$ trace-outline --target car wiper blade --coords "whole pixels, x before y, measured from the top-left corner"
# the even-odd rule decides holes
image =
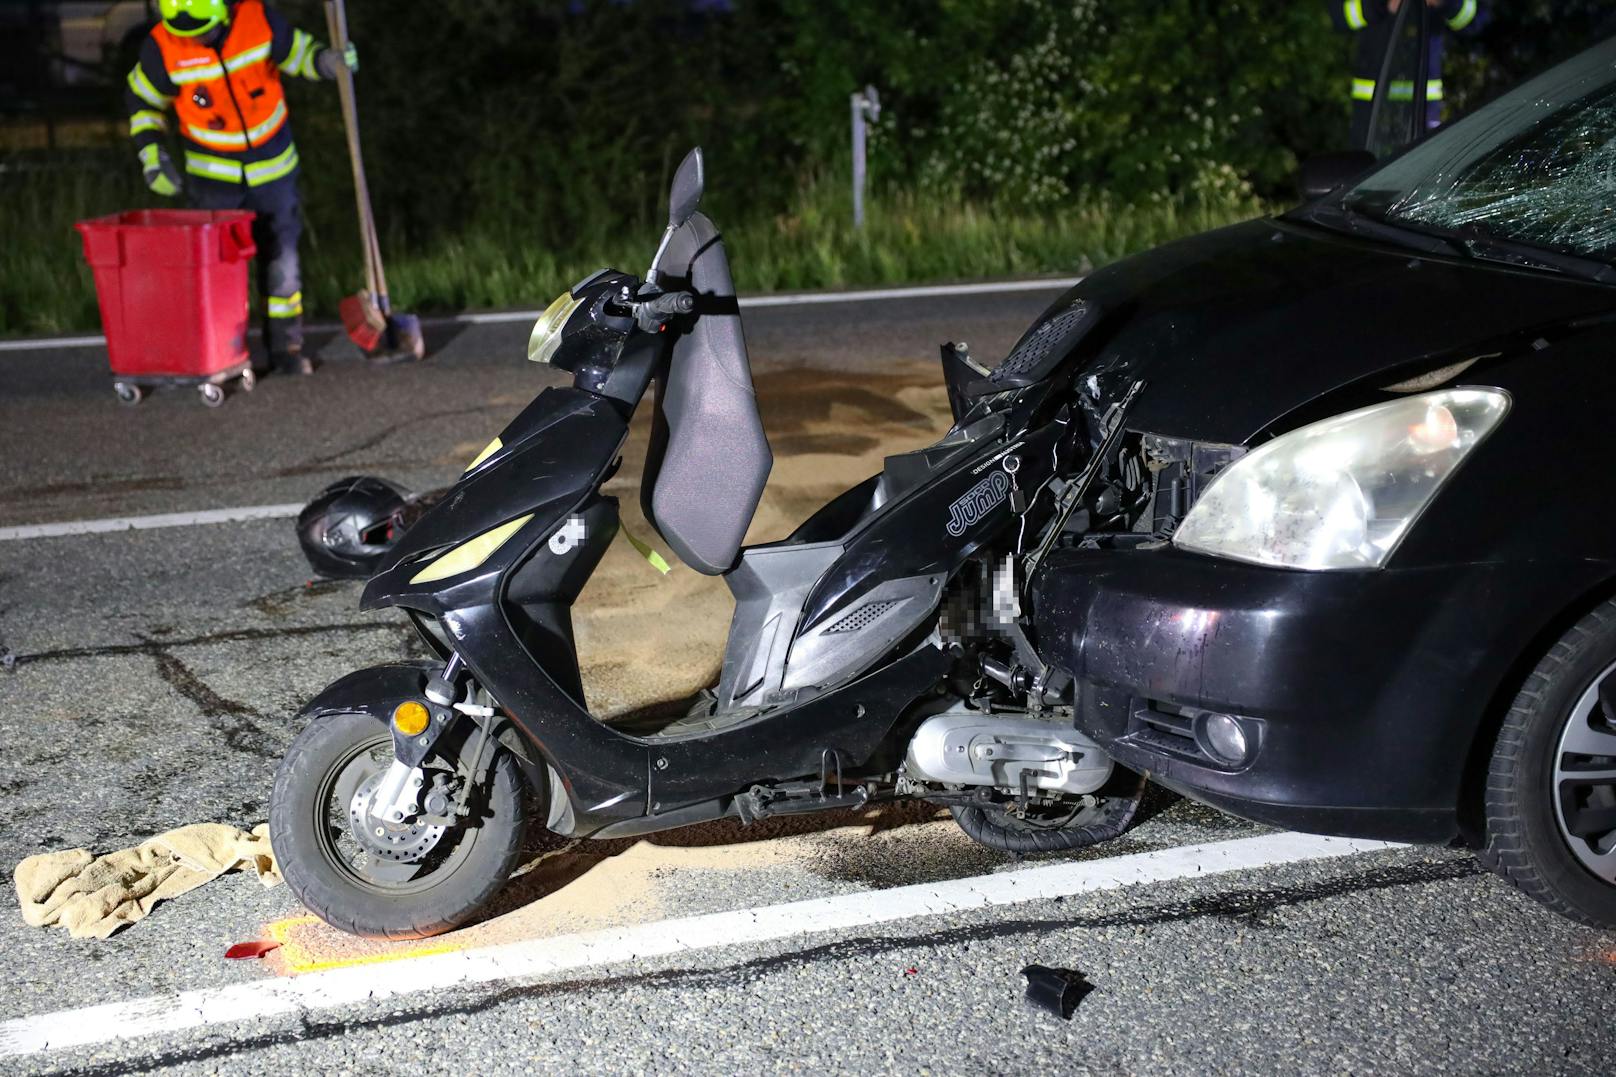
[[[1379,239],[1433,254],[1443,253],[1560,273],[1603,284],[1616,284],[1616,268],[1595,259],[1551,250],[1499,235],[1479,223],[1471,223],[1455,228],[1436,228],[1391,221],[1357,211],[1344,204],[1309,207],[1300,217],[1318,224],[1365,237]]]
[[[1457,241],[1419,229],[1406,227],[1360,212],[1342,203],[1313,205],[1298,213],[1298,218],[1328,229],[1382,241],[1429,254],[1467,254]]]
[[[1594,259],[1552,250],[1502,236],[1481,224],[1473,222],[1451,229],[1451,233],[1468,254],[1476,257],[1530,267],[1547,269],[1604,284],[1616,284],[1616,268]]]

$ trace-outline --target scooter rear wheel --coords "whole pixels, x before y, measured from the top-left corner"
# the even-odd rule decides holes
[[[338,714],[318,718],[295,739],[277,772],[270,811],[271,842],[285,880],[302,903],[327,923],[352,934],[376,938],[405,939],[435,935],[464,924],[496,894],[516,864],[526,824],[526,787],[512,755],[490,737],[478,776],[468,774],[480,738],[469,721],[442,738],[422,767],[426,789],[472,780],[467,815],[456,825],[439,826],[415,818],[388,827],[368,814],[369,800],[392,759],[391,734],[385,722],[365,714]]]
[[[1053,809],[1017,818],[1006,802],[952,807],[951,812],[961,829],[976,842],[1006,852],[1021,854],[1076,851],[1117,837],[1131,827],[1145,793],[1146,783],[1142,776],[1118,765],[1109,781],[1088,801],[1069,810]]]

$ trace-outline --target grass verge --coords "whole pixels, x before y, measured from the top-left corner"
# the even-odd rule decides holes
[[[1039,213],[904,193],[872,196],[865,230],[852,229],[847,197],[840,184],[811,180],[780,213],[743,205],[732,197],[712,211],[724,231],[742,292],[899,284],[1083,272],[1135,251],[1264,212],[1257,202],[1195,205],[1165,200],[1145,205],[1120,205],[1099,194],[1054,211]],[[605,264],[640,272],[656,246],[655,231],[613,222],[586,222],[576,231],[500,213],[457,235],[413,242],[396,229],[383,238],[390,289],[397,308],[425,312],[544,304],[571,283]],[[0,172],[0,336],[92,331],[100,325],[92,282],[73,224],[80,219],[156,204],[125,167],[100,171]],[[334,318],[337,301],[363,282],[350,220],[326,201],[314,200],[303,246],[305,307],[312,318]]]

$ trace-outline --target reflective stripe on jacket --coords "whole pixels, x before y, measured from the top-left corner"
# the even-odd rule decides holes
[[[286,149],[274,157],[260,161],[244,162],[239,159],[200,152],[189,148],[185,152],[185,169],[188,174],[218,181],[259,186],[269,183],[288,175],[298,167],[299,159],[295,145],[289,144]]]
[[[1377,85],[1376,80],[1356,77],[1351,80],[1351,97],[1356,101],[1369,102],[1373,100]],[[1413,101],[1415,81],[1407,79],[1393,79],[1390,84],[1387,98],[1394,101]],[[1432,78],[1427,81],[1426,101],[1442,101],[1444,91],[1442,78]]]

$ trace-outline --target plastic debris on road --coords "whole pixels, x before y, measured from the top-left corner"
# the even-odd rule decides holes
[[[1055,968],[1034,964],[1024,968],[1021,973],[1027,980],[1025,999],[1029,1004],[1057,1015],[1064,1020],[1070,1020],[1077,1006],[1095,987],[1077,970]]]
[[[257,959],[280,948],[282,944],[278,941],[260,940],[253,940],[232,945],[225,951],[224,958],[232,960]]]

